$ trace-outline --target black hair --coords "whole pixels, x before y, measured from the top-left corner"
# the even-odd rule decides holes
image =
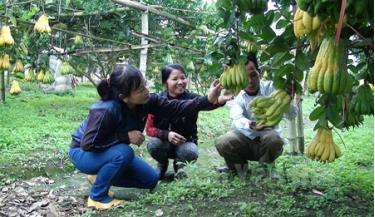
[[[183,66],[180,64],[169,64],[165,66],[164,66],[161,72],[162,82],[164,84],[165,84],[169,77],[171,72],[174,70],[178,70],[182,72],[182,73],[186,75],[186,73]]]
[[[255,68],[259,71],[260,71],[259,68],[258,62],[256,56],[257,55],[253,52],[249,52],[247,55],[247,61],[245,62],[245,66],[246,65],[251,62],[253,62],[255,66]]]
[[[138,89],[144,79],[142,73],[138,69],[131,65],[125,64],[118,64],[114,69],[112,73],[110,74],[108,79],[101,80],[97,86],[97,91],[100,96],[102,100],[123,100],[121,99],[129,96],[132,90]],[[122,94],[122,98],[118,95]]]

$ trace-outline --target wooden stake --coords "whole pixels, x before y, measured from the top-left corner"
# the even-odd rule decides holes
[[[296,137],[297,139],[296,132],[296,120],[294,117],[293,119],[289,119],[287,120],[288,138],[288,142],[290,146],[290,153],[292,154],[296,154],[297,152],[297,142]]]
[[[6,103],[5,102],[5,83],[4,72],[2,69],[0,72],[0,80],[1,88],[0,86],[1,98],[2,102]]]
[[[298,95],[296,98],[298,108],[297,121],[297,135],[298,141],[297,139],[298,149],[301,154],[304,154],[304,145],[305,147],[304,140],[304,135],[303,110],[302,105],[303,97],[302,95]]]
[[[146,47],[140,50],[140,64],[139,68],[144,77],[145,78],[146,78],[147,62],[147,58],[148,48]],[[148,35],[148,11],[144,11],[143,13],[142,11],[142,16],[141,20],[142,24],[142,34],[144,34]],[[147,45],[148,43],[147,38],[146,40],[143,36],[141,39],[141,45]]]

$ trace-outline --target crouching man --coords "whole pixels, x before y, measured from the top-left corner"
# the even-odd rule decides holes
[[[232,120],[232,130],[225,134],[219,137],[215,141],[215,145],[218,152],[224,159],[227,167],[219,168],[219,172],[230,171],[236,172],[240,178],[244,178],[248,170],[248,161],[257,161],[265,164],[269,168],[273,168],[275,160],[282,154],[284,141],[281,137],[281,129],[277,126],[272,128],[268,126],[256,126],[255,118],[248,105],[253,100],[258,96],[269,96],[275,90],[271,81],[264,81],[260,80],[261,76],[259,72],[257,60],[254,54],[249,53],[245,66],[249,79],[248,86],[238,94],[230,106],[230,116]],[[297,113],[297,108],[291,105],[284,114],[285,118],[294,118]],[[287,90],[289,95],[292,91]]]

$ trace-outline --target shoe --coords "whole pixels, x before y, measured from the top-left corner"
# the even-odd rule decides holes
[[[243,163],[239,164],[234,164],[235,170],[237,175],[240,179],[241,180],[245,180],[247,176],[248,170],[248,163]]]
[[[186,171],[185,173],[184,167],[187,165],[183,162],[180,162],[175,160],[173,163],[174,170],[175,172],[175,176],[173,176],[177,179],[183,179],[188,177]]]
[[[89,197],[87,203],[87,207],[89,207],[101,210],[109,209],[110,208],[118,205],[124,201],[122,200],[112,199],[111,201],[107,203],[103,203],[101,202],[95,201]]]
[[[226,166],[218,166],[220,167],[216,167],[215,170],[220,173],[228,173],[232,171]]]
[[[263,163],[260,165],[262,165],[264,170],[265,176],[266,177],[268,177],[272,179],[272,180],[276,180],[280,179],[280,176],[274,171],[276,170],[275,165],[274,163]]]
[[[159,163],[158,161],[157,165],[157,169],[159,172],[159,180],[161,180],[165,178],[166,170],[167,172],[169,162],[168,161],[165,163]]]
[[[174,177],[177,179],[184,179],[188,177],[187,173],[185,172],[183,168],[182,168],[178,170]]]
[[[96,175],[88,175],[87,177],[87,181],[92,185],[95,183],[96,179]],[[115,194],[113,191],[108,191],[108,196],[112,198],[116,195]]]

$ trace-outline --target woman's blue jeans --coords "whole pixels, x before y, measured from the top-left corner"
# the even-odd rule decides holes
[[[159,179],[159,175],[155,170],[139,157],[135,156],[132,148],[126,144],[117,144],[106,149],[101,152],[87,152],[78,147],[73,148],[71,147],[69,152],[70,160],[77,169],[86,174],[97,175],[96,180],[91,189],[90,196],[94,201],[108,201],[108,191],[111,186],[152,189],[156,186]]]

